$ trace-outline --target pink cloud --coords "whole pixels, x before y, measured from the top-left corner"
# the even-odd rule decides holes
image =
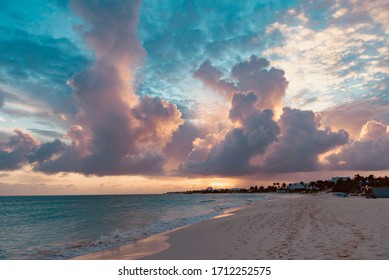
[[[183,122],[181,114],[175,105],[158,98],[142,97],[137,96],[133,85],[136,68],[140,66],[145,54],[137,38],[137,24],[140,5],[141,1],[117,1],[106,3],[80,0],[71,2],[71,7],[86,21],[91,25],[91,29],[84,34],[85,40],[94,51],[95,59],[93,66],[74,75],[68,83],[72,87],[78,110],[76,121],[68,130],[68,136],[72,141],[60,158],[46,161],[37,166],[36,170],[52,173],[53,172],[67,171],[101,175],[140,174],[161,173],[166,160],[163,149],[170,141],[174,133]]]
[[[352,138],[357,139],[363,126],[370,120],[374,119],[386,122],[389,121],[389,106],[384,103],[378,103],[377,100],[370,100],[366,101],[359,101],[351,103],[339,105],[321,112],[322,120],[323,125],[328,126],[334,129],[340,129],[342,128],[348,131],[352,137]]]
[[[311,171],[319,170],[321,167],[318,160],[319,155],[327,152],[336,147],[344,145],[348,142],[348,133],[342,129],[336,132],[327,127],[321,130],[319,121],[313,112],[296,109],[284,108],[283,113],[278,123],[281,129],[281,134],[277,141],[268,151],[262,167],[267,172],[281,173],[288,172]]]
[[[231,100],[235,91],[253,92],[257,97],[258,102],[255,106],[260,109],[271,109],[273,110],[282,106],[282,99],[285,95],[286,88],[288,87],[288,82],[285,77],[285,73],[283,70],[272,68],[274,67],[269,68],[270,64],[268,60],[253,55],[247,60],[236,63],[232,68],[227,78],[223,78],[223,72],[212,65],[210,60],[205,60],[195,72],[194,76],[202,81],[207,86],[226,96],[227,100]]]
[[[343,147],[339,153],[330,155],[327,159],[330,163],[331,169],[361,170],[384,170],[389,169],[389,134],[387,125],[376,121],[369,121],[362,127],[359,139],[351,142],[347,145]]]

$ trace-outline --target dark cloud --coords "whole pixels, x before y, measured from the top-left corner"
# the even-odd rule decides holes
[[[336,147],[344,145],[348,142],[348,133],[342,129],[335,133],[328,128],[320,129],[319,120],[312,111],[304,111],[296,109],[284,108],[283,113],[278,123],[272,120],[273,115],[271,110],[260,111],[254,107],[256,96],[252,93],[238,93],[234,93],[230,117],[241,124],[241,127],[233,129],[220,139],[215,136],[208,135],[200,144],[194,147],[185,164],[181,165],[180,170],[184,172],[205,175],[240,175],[258,173],[284,173],[320,170],[324,167],[319,161],[319,155],[323,154]]]
[[[66,147],[65,143],[57,139],[54,140],[54,141],[41,144],[40,146],[35,148],[33,152],[29,157],[28,155],[28,159],[30,163],[41,163],[52,159],[53,156],[62,153],[66,148]]]
[[[8,133],[0,130],[0,142],[7,142],[11,135]]]
[[[0,170],[11,170],[19,168],[28,161],[28,157],[32,155],[34,149],[39,148],[39,141],[30,135],[25,133],[18,129],[14,129],[15,135],[11,136],[6,142],[0,142]]]
[[[270,64],[270,62],[264,58],[258,58],[257,56],[253,55],[252,55],[248,61],[246,61],[238,63],[232,68],[231,73],[233,77],[239,80],[245,80],[250,78],[250,76],[264,68],[267,68]]]
[[[229,118],[233,121],[240,121],[244,123],[244,122],[247,118],[248,114],[249,116],[255,108],[255,105],[257,101],[257,96],[252,92],[245,93],[243,92],[238,92],[233,95],[232,101],[232,105],[229,114]]]
[[[210,60],[206,59],[199,67],[195,72],[193,76],[197,79],[201,80],[204,84],[212,89],[217,91],[228,98],[232,96],[233,91],[237,89],[234,83],[230,80],[222,79],[224,73],[212,65]]]
[[[244,61],[237,64],[232,68],[231,73],[232,77],[237,80],[237,87],[241,90],[254,92],[258,97],[258,102],[257,107],[263,109],[274,109],[282,106],[282,99],[284,96],[288,83],[285,78],[285,74],[283,70],[273,68],[267,69],[270,63],[265,59],[252,55],[248,61]]]
[[[262,109],[271,109],[273,110],[282,107],[282,99],[285,95],[285,92],[289,82],[286,80],[284,71],[279,69],[271,68],[269,69],[270,62],[264,58],[259,58],[253,54],[247,61],[242,61],[235,64],[230,71],[228,79],[223,78],[222,71],[213,66],[209,60],[205,60],[195,72],[193,77],[200,79],[207,86],[226,95],[228,99],[232,98],[234,91],[249,91],[253,93],[257,96],[257,100],[256,107]]]
[[[207,135],[203,140],[198,142],[188,156],[187,161],[180,166],[180,170],[183,172],[207,175],[241,175],[259,172],[253,163],[254,158],[263,155],[270,144],[275,141],[279,132],[279,126],[273,119],[273,110],[281,106],[281,100],[284,95],[288,83],[285,78],[282,70],[272,68],[268,69],[270,64],[266,59],[252,55],[249,60],[236,63],[232,68],[230,74],[232,82],[227,85],[221,71],[213,66],[209,60],[204,61],[193,75],[202,80],[205,85],[225,93],[231,100],[231,108],[229,114],[230,120],[236,123],[237,127],[226,133],[225,137],[221,135]],[[244,91],[234,91],[236,89]]]
[[[173,135],[171,141],[166,146],[163,151],[167,158],[175,164],[181,163],[181,162],[185,161],[188,155],[193,149],[193,141],[198,138],[203,138],[210,132],[206,129],[199,127],[188,121],[185,121]]]
[[[207,175],[241,175],[254,173],[256,169],[251,165],[250,160],[257,155],[264,153],[266,149],[276,138],[279,132],[279,128],[277,124],[273,119],[273,114],[271,110],[258,111],[254,106],[247,106],[247,103],[255,104],[256,100],[256,96],[251,93],[241,93],[239,92],[234,94],[232,107],[229,114],[242,121],[242,127],[234,129],[227,133],[224,139],[216,142],[209,151],[204,160],[202,154],[205,150],[195,148],[189,155],[187,161],[180,167],[181,171],[191,173]],[[245,115],[233,113],[242,110],[241,106],[249,110]],[[246,99],[246,102],[238,102],[235,100],[243,100]]]
[[[380,122],[374,121],[368,121],[362,128],[360,138],[343,147],[339,153],[330,155],[327,159],[330,163],[331,169],[360,170],[384,170],[389,169],[389,133],[388,126]]]
[[[0,142],[0,170],[12,170],[17,169],[27,164],[39,164],[52,159],[53,157],[62,153],[65,150],[66,144],[57,139],[53,140],[55,141],[41,144],[38,140],[31,135],[16,128],[13,136],[9,137],[7,141]]]
[[[281,134],[277,142],[269,150],[264,162],[263,167],[265,171],[278,173],[289,172],[311,171],[320,169],[318,160],[318,156],[338,146],[348,143],[348,133],[342,129],[337,132],[330,131],[331,128],[319,129],[320,125],[319,121],[312,111],[303,111],[298,109],[284,108],[283,113],[278,123],[281,129]]]

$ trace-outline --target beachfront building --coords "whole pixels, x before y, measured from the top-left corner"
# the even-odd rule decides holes
[[[288,190],[292,192],[297,192],[306,191],[307,189],[305,184],[303,183],[292,183],[288,185]]]
[[[305,184],[302,182],[298,183],[293,183],[289,184],[287,190],[290,192],[304,192],[319,191],[320,189],[318,186],[310,184]]]

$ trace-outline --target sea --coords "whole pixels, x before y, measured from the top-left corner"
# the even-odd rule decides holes
[[[211,219],[229,209],[270,199],[266,194],[231,194],[167,194],[145,195],[104,195],[68,196],[0,196],[0,259],[67,259],[88,253],[115,247],[130,243],[161,232]]]

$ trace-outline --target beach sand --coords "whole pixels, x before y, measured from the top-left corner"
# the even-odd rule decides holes
[[[274,195],[275,200],[266,201],[235,211],[232,215],[228,215],[183,228],[155,235],[135,243],[109,250],[88,254],[74,259],[174,259],[185,260],[224,259],[265,259],[274,260],[292,259],[297,260],[312,259],[316,260],[327,259],[372,259],[389,259],[389,199],[368,199],[361,197],[339,198],[329,194],[308,194],[304,195]]]

